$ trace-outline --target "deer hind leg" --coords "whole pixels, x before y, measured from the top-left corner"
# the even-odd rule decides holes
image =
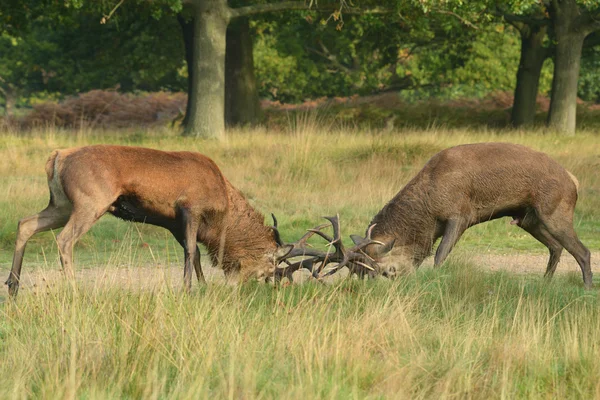
[[[18,224],[17,232],[17,236],[12,266],[7,283],[10,297],[16,296],[18,292],[22,263],[27,242],[34,234],[52,229],[56,229],[65,225],[68,221],[71,210],[68,208],[58,208],[51,203],[47,208],[37,214],[21,219]]]
[[[449,219],[446,223],[442,239],[435,254],[434,265],[436,267],[440,266],[445,260],[468,226],[468,225],[463,219]]]
[[[585,289],[591,289],[592,285],[592,277],[590,255],[590,251],[582,244],[573,228],[573,210],[559,209],[551,217],[542,219],[543,224],[552,237],[573,256],[581,268]]]
[[[99,210],[90,205],[85,206],[78,206],[74,208],[68,221],[60,233],[57,237],[57,242],[62,266],[64,272],[68,278],[73,279],[74,275],[72,256],[73,247],[76,243],[93,225],[107,210],[108,206]]]
[[[559,262],[562,253],[563,247],[550,233],[538,220],[534,222],[525,224],[521,224],[521,228],[530,234],[549,249],[549,259],[544,276],[550,279],[553,275]]]

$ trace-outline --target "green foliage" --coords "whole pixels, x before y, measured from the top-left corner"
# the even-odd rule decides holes
[[[402,90],[402,97],[406,99],[476,97],[482,97],[493,92],[514,90],[520,47],[519,35],[501,23],[488,24],[476,31],[462,25],[458,19],[438,14],[420,15],[415,10],[408,21],[399,21],[393,18],[369,15],[363,16],[346,16],[342,30],[334,30],[332,26],[313,23],[318,17],[309,13],[298,14],[254,22],[253,27],[256,33],[255,60],[262,97],[288,102],[296,102],[323,96],[346,96],[371,93],[391,89]],[[551,85],[552,71],[545,67],[540,85],[540,93],[547,93]]]
[[[353,5],[362,8],[376,7],[392,9],[392,13],[356,15],[309,11],[268,14],[252,17],[252,32],[255,39],[255,64],[261,98],[286,102],[297,102],[320,97],[363,95],[381,91],[401,91],[404,99],[483,97],[493,92],[514,90],[520,43],[518,35],[501,20],[499,14],[507,13],[521,17],[533,16],[545,17],[546,3],[532,0],[513,0],[506,2],[491,0],[470,1],[454,0],[369,1],[363,0]],[[55,1],[45,0],[20,2],[10,0],[0,3],[0,104],[3,90],[9,87],[27,103],[50,97],[57,97],[94,89],[118,88],[123,91],[185,90],[187,77],[180,29],[172,15],[182,10],[182,0],[134,1],[119,2],[111,0],[93,1],[75,0]],[[591,51],[583,59],[579,96],[585,99],[596,100],[599,91],[596,74],[600,53]],[[548,93],[553,72],[549,63],[542,73],[540,93]],[[589,0],[576,2],[585,10],[595,10],[599,2]],[[248,2],[230,1],[230,7],[246,6]],[[106,24],[99,23],[111,14]],[[321,2],[319,7],[332,4]]]
[[[589,101],[600,102],[600,46],[588,49],[584,49],[581,65],[580,75],[578,85],[578,96],[584,100]]]
[[[439,68],[464,62],[464,48],[469,46],[475,36],[463,28],[458,20],[445,17],[424,15],[416,7],[405,9],[400,19],[395,15],[345,15],[342,22],[328,23],[317,14],[305,13],[270,18],[255,22],[253,26],[257,35],[255,54],[258,78],[261,83],[261,95],[284,101],[295,101],[322,96],[346,96],[356,94],[366,94],[385,89],[394,89],[398,90],[426,85],[441,85],[445,83]],[[420,68],[436,78],[429,81],[414,76],[412,69]],[[443,60],[426,66],[428,56],[444,58]],[[421,66],[419,56],[424,60]]]
[[[119,88],[124,91],[134,91],[183,90],[187,83],[184,66],[183,45],[178,24],[174,18],[158,21],[152,17],[151,11],[142,6],[122,6],[118,15],[104,24],[100,23],[101,13],[86,3],[62,9],[59,18],[40,16],[28,22],[28,29],[15,36],[0,35],[0,75],[7,84],[19,89],[20,94],[26,98],[39,97],[45,93],[65,95],[88,91],[94,89]]]
[[[363,16],[359,17],[347,16],[341,31],[334,29],[335,25],[325,23],[316,13],[294,13],[286,16],[274,17],[255,22],[253,26],[256,33],[255,55],[257,76],[261,89],[260,96],[288,102],[323,96],[348,96],[356,93],[365,94],[383,86],[394,75],[390,70],[390,63],[395,62],[397,47],[397,40],[391,40],[384,45],[373,47],[372,43],[381,35],[394,35],[400,32],[386,17]]]

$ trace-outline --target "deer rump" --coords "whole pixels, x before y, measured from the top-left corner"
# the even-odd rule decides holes
[[[377,263],[384,274],[394,275],[400,267],[393,257],[410,261],[417,268],[431,252],[435,241],[442,238],[435,255],[434,265],[439,266],[446,258],[465,230],[474,225],[501,217],[513,217],[512,223],[525,230],[549,249],[550,257],[545,276],[552,277],[564,248],[574,256],[581,268],[585,285],[588,289],[592,284],[589,250],[580,242],[573,228],[574,209],[577,201],[578,182],[574,176],[547,155],[520,145],[505,143],[481,143],[453,147],[442,151],[433,156],[421,171],[372,219],[372,239],[384,243],[394,243],[392,251],[382,245],[372,244],[365,249],[366,255]]]

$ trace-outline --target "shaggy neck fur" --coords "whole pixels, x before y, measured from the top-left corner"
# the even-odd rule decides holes
[[[428,181],[426,177],[418,175],[410,182],[373,218],[371,224],[376,224],[372,233],[372,238],[386,243],[395,240],[394,249],[415,259],[424,258],[431,252],[434,240],[436,227],[436,221],[433,215],[429,212],[427,187]],[[372,247],[368,252],[372,252],[376,249]]]
[[[244,275],[249,275],[266,266],[267,257],[274,253],[277,248],[272,229],[264,224],[264,216],[250,205],[239,190],[226,181],[229,204],[229,213],[224,216],[225,220],[223,225],[216,224],[212,226],[225,226],[225,230],[213,231],[203,241],[208,249],[213,265],[219,265],[220,253],[222,253],[221,266],[225,271],[239,271]],[[221,250],[222,240],[224,244]]]

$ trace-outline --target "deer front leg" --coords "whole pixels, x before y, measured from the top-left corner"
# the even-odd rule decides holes
[[[206,281],[201,268],[200,251],[197,245],[196,248],[196,252],[194,260],[194,267],[197,279],[200,284],[204,284],[207,282]]]
[[[434,266],[437,267],[443,263],[468,226],[462,219],[451,219],[447,221],[441,242],[436,252],[434,260]]]
[[[189,209],[181,208],[180,215],[182,226],[183,235],[182,245],[184,249],[184,290],[187,292],[191,291],[192,270],[195,269],[199,280],[201,275],[204,282],[204,278],[200,268],[199,252],[196,244],[199,226],[199,220]],[[196,269],[196,257],[198,257],[197,263],[198,267]],[[198,270],[200,270],[200,275],[198,275]]]

